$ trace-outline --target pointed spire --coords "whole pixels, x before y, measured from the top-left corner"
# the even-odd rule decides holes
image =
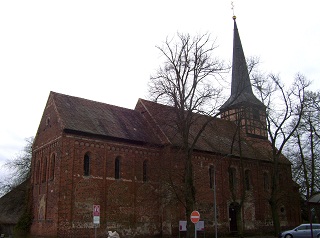
[[[245,57],[241,42],[240,37],[237,26],[236,20],[236,16],[233,16],[234,24],[233,50],[232,76],[231,89],[231,93],[230,97],[223,105],[219,110],[222,110],[240,103],[246,103],[255,104],[259,106],[264,106],[261,101],[258,100],[254,95],[252,89]]]
[[[235,16],[233,17],[234,21],[234,29],[233,50],[233,55],[232,72],[232,76],[231,95],[239,95],[242,93],[253,93],[252,90],[249,76],[246,61],[241,42],[236,22],[236,18]]]

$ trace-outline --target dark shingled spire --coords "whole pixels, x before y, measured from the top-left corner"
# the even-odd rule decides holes
[[[246,103],[254,104],[258,106],[264,106],[263,103],[256,98],[253,93],[250,81],[247,65],[240,38],[236,22],[236,17],[234,15],[234,29],[233,50],[233,54],[232,75],[231,94],[229,98],[223,105],[220,109],[221,111],[239,104]]]

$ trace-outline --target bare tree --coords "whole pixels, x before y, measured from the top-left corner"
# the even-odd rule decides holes
[[[188,34],[182,34],[178,33],[175,39],[165,41],[164,46],[158,48],[165,60],[163,65],[159,69],[154,76],[151,77],[149,88],[151,99],[173,107],[174,109],[174,118],[167,124],[174,128],[181,141],[177,149],[179,156],[184,163],[183,180],[182,192],[176,193],[178,200],[182,202],[185,208],[187,218],[195,207],[195,197],[196,193],[194,185],[193,174],[192,157],[194,148],[201,134],[209,122],[218,115],[219,98],[221,101],[221,86],[218,81],[222,79],[222,74],[228,71],[224,63],[213,56],[215,48],[214,43],[210,44],[210,38],[208,34],[192,37]],[[208,115],[207,121],[203,121],[203,114]],[[188,231],[192,230],[188,219]],[[196,125],[197,131],[190,129]],[[191,233],[187,232],[189,238]]]
[[[270,156],[273,161],[273,171],[271,183],[271,191],[269,199],[274,227],[275,236],[280,232],[279,207],[279,202],[281,199],[281,188],[279,185],[280,163],[284,148],[299,126],[305,109],[305,92],[310,83],[306,79],[303,75],[299,74],[296,75],[293,85],[288,90],[277,75],[271,74],[267,77],[255,77],[254,86],[259,94],[262,101],[267,107],[267,127],[268,135],[272,148],[272,153]]]
[[[26,144],[23,150],[19,152],[14,159],[10,160],[8,160],[4,166],[8,168],[10,172],[9,176],[3,181],[1,182],[0,186],[0,190],[2,194],[4,194],[10,191],[18,185],[25,181],[30,177],[32,152],[33,137],[25,138]]]
[[[305,97],[305,110],[302,116],[300,124],[290,141],[289,148],[287,148],[286,153],[293,163],[293,177],[300,187],[300,193],[305,202],[313,195],[320,191],[320,151],[319,147],[320,139],[320,93],[308,91]]]

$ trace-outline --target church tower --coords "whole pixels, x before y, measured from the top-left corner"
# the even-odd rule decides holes
[[[246,62],[237,26],[236,21],[236,16],[233,17],[234,23],[233,55],[232,70],[231,95],[228,100],[224,103],[220,109],[222,119],[233,121],[238,124],[243,131],[249,136],[258,138],[267,139],[266,120],[266,106],[258,99],[257,99],[253,93]]]

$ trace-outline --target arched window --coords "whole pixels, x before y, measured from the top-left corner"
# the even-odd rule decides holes
[[[147,160],[144,160],[143,163],[143,182],[147,182],[148,179],[147,174]]]
[[[118,156],[115,160],[115,179],[120,179],[120,159]]]
[[[235,168],[229,168],[229,185],[230,189],[233,189],[231,190],[235,189],[236,185],[236,172]]]
[[[42,170],[42,182],[45,182],[46,180],[47,166],[47,157],[45,157],[43,161],[42,167],[43,165]]]
[[[84,176],[89,176],[90,174],[90,157],[87,152],[84,157]]]
[[[41,172],[40,167],[40,160],[38,160],[37,163],[36,168],[35,179],[35,183],[38,184],[40,183],[40,179],[41,175],[40,177]]]
[[[52,154],[50,161],[50,166],[49,179],[52,180],[54,179],[55,163],[55,154]]]
[[[214,187],[215,174],[215,170],[213,165],[212,164],[209,168],[209,184],[211,189],[215,188]]]
[[[245,188],[246,190],[250,190],[251,188],[251,178],[250,173],[251,175],[250,170],[246,170],[245,173],[245,179],[244,177],[245,184]]]

